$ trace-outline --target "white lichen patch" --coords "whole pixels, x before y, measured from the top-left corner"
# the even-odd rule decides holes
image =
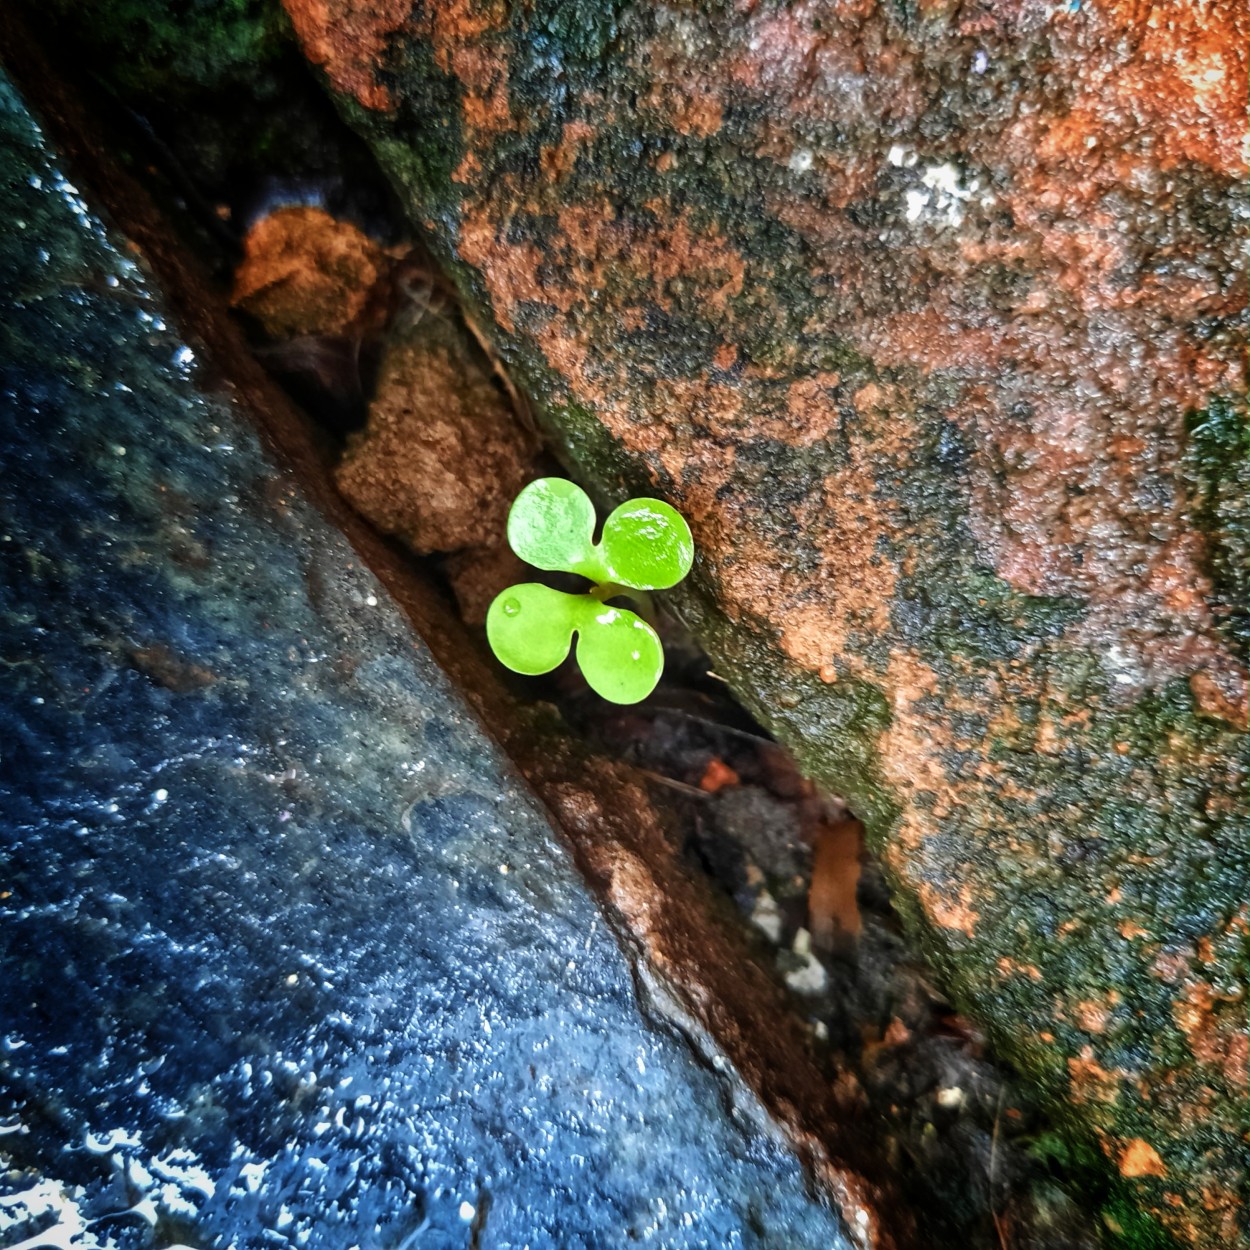
[[[795,150],[789,159],[788,166],[791,172],[798,174],[805,173],[812,168],[814,161],[814,154],[810,148],[803,147]]]
[[[787,986],[796,993],[813,995],[823,993],[828,986],[828,975],[825,968],[815,956],[809,953],[800,957],[803,961],[800,967],[792,969],[784,974],[784,979]]]
[[[757,897],[750,919],[751,923],[775,944],[779,944],[782,936],[783,919],[779,908],[774,898],[768,891],[764,890]]]
[[[993,197],[982,193],[981,179],[974,176],[963,183],[959,169],[951,162],[922,166],[920,173],[920,186],[907,188],[903,193],[905,220],[911,224],[922,223],[938,227],[957,227],[962,223],[966,208],[971,201],[977,200],[986,207],[993,202]],[[918,165],[916,154],[896,144],[888,154],[889,163],[900,168],[912,168]]]
[[[788,962],[790,966],[784,974],[785,983],[794,992],[802,994],[820,994],[828,987],[828,973],[820,960],[812,953],[810,931],[801,927],[795,934]]]

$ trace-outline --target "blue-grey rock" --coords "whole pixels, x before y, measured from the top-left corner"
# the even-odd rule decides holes
[[[173,323],[153,282],[72,185],[9,85],[0,83],[0,404],[0,1151],[0,1247],[516,1247],[846,1247],[837,1216],[811,1195],[801,1168],[732,1071],[712,1067],[640,1002],[632,969],[545,816],[376,580],[268,452]]]

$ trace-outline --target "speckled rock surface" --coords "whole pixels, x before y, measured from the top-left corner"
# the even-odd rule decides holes
[[[641,1011],[630,969],[545,819],[348,544],[307,505],[227,399],[200,393],[201,365],[164,314],[158,292],[67,181],[6,84],[0,84],[0,186],[6,230],[0,245],[0,457],[0,1152],[0,1237],[5,1245],[307,1247],[844,1246],[835,1217],[808,1197],[803,1177],[728,1071],[714,1072]]]
[[[525,566],[507,549],[505,536],[508,509],[525,484],[537,476],[535,441],[514,416],[506,396],[492,381],[488,364],[444,299],[443,306],[420,311],[392,330],[384,351],[363,431],[352,435],[335,478],[343,495],[382,532],[394,535],[418,553],[462,553],[450,571],[465,616],[481,623],[492,598],[512,581],[525,579]]]
[[[351,222],[336,220],[319,207],[286,204],[254,222],[243,241],[244,257],[235,271],[231,305],[248,313],[271,339],[280,340],[299,336],[343,334],[363,318],[370,296],[390,265],[381,249]]]
[[[1245,670],[1244,93],[1248,14],[1239,2],[955,5],[815,2],[690,6],[284,0],[305,49],[390,172],[569,461],[612,500],[639,489],[659,491],[689,515],[702,555],[680,607],[745,699],[863,819],[919,932],[953,988],[1119,1179],[1122,1199],[1103,1212],[1108,1228],[1139,1246],[1171,1234],[1208,1250],[1239,1244],[1245,1086]]]

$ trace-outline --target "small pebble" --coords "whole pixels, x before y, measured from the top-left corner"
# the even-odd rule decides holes
[[[815,995],[824,992],[828,984],[828,974],[822,963],[808,952],[804,957],[804,965],[785,973],[784,978],[786,985],[798,994]]]

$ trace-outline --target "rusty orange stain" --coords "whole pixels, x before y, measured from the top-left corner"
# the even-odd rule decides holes
[[[740,783],[740,778],[736,771],[718,757],[713,757],[708,763],[699,782],[699,788],[709,793],[716,793],[725,788],[735,786]]]
[[[957,897],[946,896],[927,881],[921,881],[918,892],[922,905],[931,918],[941,927],[959,931],[971,938],[975,935],[975,926],[980,914],[971,907],[972,893],[970,886],[965,885],[959,888]]]
[[[1035,981],[1039,982],[1043,979],[1041,971],[1038,967],[1032,964],[1024,964],[1004,955],[997,962],[998,969],[1004,976],[1015,975],[1024,975]]]
[[[1047,144],[1056,155],[1070,151],[1077,159],[1087,156],[1087,135],[1112,148],[1118,138],[1115,118],[1126,118],[1157,136],[1157,150],[1150,155],[1167,170],[1189,160],[1231,177],[1245,176],[1245,90],[1250,23],[1245,6],[1204,0],[1164,9],[1138,0],[1117,0],[1089,11],[1089,30],[1069,35],[1094,53],[1065,126],[1053,128]],[[1115,37],[1122,32],[1132,32],[1132,40]]]
[[[791,382],[786,394],[786,424],[789,428],[779,435],[783,441],[799,446],[808,446],[820,439],[828,436],[837,428],[839,417],[835,394],[840,381],[840,374],[823,372]]]
[[[721,129],[723,118],[723,106],[718,94],[713,91],[675,85],[670,83],[656,83],[641,102],[642,107],[662,114],[668,127],[682,135],[707,138]]]
[[[1198,672],[1190,676],[1189,685],[1198,707],[1206,716],[1223,721],[1243,731],[1250,727],[1250,703],[1245,685],[1231,685],[1226,680],[1223,684],[1209,672]]]
[[[1097,1062],[1093,1048],[1087,1045],[1081,1048],[1078,1056],[1069,1058],[1067,1062],[1073,1101],[1079,1103],[1093,1102],[1113,1105],[1119,1098],[1122,1073],[1107,1070]]]
[[[558,183],[572,171],[582,146],[595,136],[595,128],[583,120],[564,123],[559,144],[542,148],[540,161],[545,178],[550,183]]]
[[[405,25],[412,7],[411,0],[281,0],[308,60],[322,68],[336,90],[355,99],[366,109],[387,110],[394,106],[388,89],[376,79],[376,70],[390,38]]]
[[[1167,1176],[1167,1170],[1161,1157],[1155,1148],[1142,1138],[1134,1138],[1129,1141],[1120,1154],[1118,1164],[1120,1174],[1127,1178],[1137,1178],[1145,1176],[1162,1177]]]
[[[1078,1026],[1085,1032],[1099,1034],[1105,1032],[1115,1006],[1119,1000],[1119,994],[1115,991],[1111,991],[1101,1000],[1086,999],[1075,1003],[1072,1010]]]
[[[857,887],[860,879],[864,832],[863,826],[856,818],[822,822],[813,850],[812,874],[808,894],[809,926],[814,945],[819,949],[831,950],[838,936],[855,940],[861,932],[862,922],[857,900]]]
[[[1247,1033],[1244,1009],[1221,995],[1206,981],[1194,979],[1187,983],[1182,994],[1172,1005],[1173,1017],[1199,1062],[1219,1068],[1231,1089],[1244,1090],[1248,1082],[1248,1054],[1250,1050],[1250,1037]]]
[[[918,850],[926,837],[937,831],[939,820],[955,806],[950,780],[939,754],[943,734],[934,732],[933,720],[919,704],[939,690],[938,676],[933,668],[914,655],[902,651],[892,654],[886,676],[887,697],[891,700],[892,720],[882,737],[881,750],[883,771],[891,785],[913,804],[912,818],[900,833],[897,845],[910,851]],[[932,796],[929,806],[923,809],[914,804],[919,795]]]

